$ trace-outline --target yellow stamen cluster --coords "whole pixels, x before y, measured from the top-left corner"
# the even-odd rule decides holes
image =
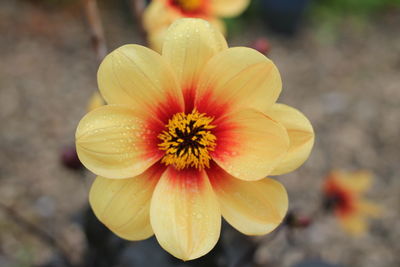
[[[214,151],[216,144],[216,136],[211,133],[211,129],[215,128],[215,126],[211,124],[213,118],[200,113],[195,108],[190,114],[178,113],[171,118],[166,126],[167,129],[157,136],[163,141],[159,145],[159,149],[165,151],[165,155],[162,159],[162,163],[169,165],[173,165],[178,169],[183,169],[189,167],[194,167],[198,169],[208,168],[210,163],[211,158],[208,151]]]
[[[189,12],[194,12],[198,10],[201,6],[202,2],[202,0],[173,0],[173,3],[178,6],[183,10]]]

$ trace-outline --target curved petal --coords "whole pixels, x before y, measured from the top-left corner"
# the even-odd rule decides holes
[[[266,234],[274,230],[283,220],[288,209],[288,197],[285,188],[278,182],[272,179],[267,178],[257,181],[243,181],[233,177],[214,164],[211,168],[207,170],[207,174],[210,179],[211,183],[220,203],[222,215],[231,225],[239,231],[247,235],[261,235]]]
[[[163,248],[176,257],[185,260],[189,260],[197,258],[209,252],[215,245],[219,237],[221,222],[221,217],[219,205],[205,172],[192,169],[187,169],[179,171],[170,166],[162,176],[155,189],[151,203],[150,212],[150,220],[155,234],[158,241]]]
[[[382,207],[372,202],[365,200],[361,199],[363,200],[359,200],[356,207],[361,214],[377,218],[381,217],[383,212]]]
[[[367,225],[364,217],[358,214],[354,214],[356,215],[346,216],[339,216],[339,219],[340,223],[344,230],[351,234],[355,236],[360,236],[364,234],[365,233],[367,229]]]
[[[157,182],[165,168],[165,167],[156,164],[141,175],[132,178],[124,179],[110,179],[101,177],[97,177],[91,188],[89,198],[90,203],[93,210],[98,219],[117,235],[125,239],[132,240],[140,240],[145,239],[153,235],[149,215],[151,197]]]
[[[148,37],[149,46],[154,50],[160,53],[161,53],[165,37],[167,31],[167,27],[163,28],[160,28],[160,29],[149,32],[148,33]]]
[[[166,35],[162,53],[174,70],[178,78],[180,84],[183,90],[186,106],[186,111],[189,112],[193,109],[193,99],[200,74],[208,60],[217,53],[227,48],[227,44],[221,33],[217,30],[208,22],[204,20],[191,18],[184,18],[176,21],[171,25]]]
[[[219,116],[233,109],[242,108],[253,108],[264,112],[270,108],[276,101],[282,89],[282,81],[278,70],[272,61],[257,51],[253,49],[242,47],[235,47],[222,51],[211,59],[205,67],[199,82],[198,96],[196,98],[196,107],[202,112],[210,112],[215,116]]]
[[[214,152],[209,153],[216,163],[231,175],[240,179],[247,180],[258,180],[267,176],[280,162],[285,156],[289,147],[289,138],[285,129],[282,125],[260,112],[249,109],[243,109],[215,121],[216,127],[213,132],[217,139],[216,140],[217,145]]]
[[[143,26],[147,32],[151,32],[155,30],[159,30],[161,28],[166,28],[175,20],[179,17],[178,13],[174,11],[167,7],[164,1],[151,1],[145,10],[143,14]]]
[[[346,189],[357,193],[362,193],[367,191],[371,188],[372,184],[372,179],[373,177],[371,172],[362,170],[353,172],[348,172],[337,170],[336,170],[331,173],[332,177],[342,186]]]
[[[147,119],[143,113],[121,106],[109,105],[98,108],[92,111],[82,118],[76,130],[76,147],[79,158],[84,165],[95,174],[109,178],[129,178],[141,174],[163,156],[163,152],[159,150],[157,146],[158,140],[157,135],[163,128],[162,123],[158,121]]]
[[[97,92],[96,92],[92,94],[87,104],[87,111],[89,112],[95,109],[104,105],[105,105],[105,103],[103,99],[99,93]]]
[[[223,36],[225,36],[227,35],[227,31],[226,26],[223,20],[222,20],[218,18],[212,17],[214,18],[207,18],[206,20],[210,22]]]
[[[171,69],[164,59],[157,53],[145,47],[137,45],[125,45],[115,50],[105,57],[98,70],[98,83],[100,91],[105,100],[110,104],[124,104],[136,109],[141,109],[150,112],[164,121],[174,114],[183,111],[183,100],[181,90]]]
[[[314,143],[314,132],[312,126],[309,121],[301,112],[294,108],[283,104],[276,104],[266,113],[273,119],[280,122],[286,129],[288,133],[290,141],[290,145],[288,153],[282,161],[273,171],[270,175],[279,175],[293,171],[303,164],[309,156]]]
[[[250,2],[250,0],[211,0],[210,6],[211,10],[212,13],[217,16],[226,17],[234,17],[240,15],[248,6]]]

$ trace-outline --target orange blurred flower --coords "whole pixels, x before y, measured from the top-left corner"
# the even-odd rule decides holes
[[[212,249],[219,238],[221,223],[221,215],[237,230],[250,235],[261,235],[271,232],[282,222],[288,207],[288,200],[285,188],[278,182],[265,176],[287,173],[299,167],[309,156],[314,140],[313,129],[306,117],[296,109],[276,102],[282,87],[279,71],[271,60],[253,49],[241,47],[229,48],[222,34],[202,19],[180,19],[173,24],[168,32],[161,55],[145,47],[137,45],[124,45],[106,56],[99,68],[98,75],[99,90],[108,104],[90,112],[80,121],[76,133],[76,145],[79,158],[86,167],[98,175],[90,191],[90,203],[98,219],[120,237],[131,240],[147,239],[154,234],[162,247],[176,257],[187,260],[202,256]]]
[[[245,10],[249,4],[251,0],[152,0],[150,4],[145,10],[143,18],[143,25],[148,34],[148,39],[150,47],[156,51],[161,52],[162,43],[165,37],[166,31],[171,23],[180,18],[189,17],[205,19],[211,23],[215,27],[224,34],[226,31],[224,23],[219,17],[233,17],[237,16]]]
[[[371,187],[372,179],[372,174],[367,171],[345,172],[346,171],[335,170],[328,175],[323,187],[325,198],[325,204],[326,208],[334,211],[344,229],[348,232],[354,235],[359,235],[365,233],[367,228],[366,219],[369,217],[378,217],[381,212],[380,208],[375,204],[370,202],[363,198],[363,194]]]

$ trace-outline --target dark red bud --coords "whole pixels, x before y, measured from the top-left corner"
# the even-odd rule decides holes
[[[271,48],[271,46],[267,38],[263,37],[261,37],[255,40],[255,41],[251,43],[250,47],[265,55],[266,55],[270,52]]]
[[[64,147],[61,154],[61,163],[67,168],[75,170],[81,169],[83,166],[78,157],[75,146],[67,146],[69,147]]]

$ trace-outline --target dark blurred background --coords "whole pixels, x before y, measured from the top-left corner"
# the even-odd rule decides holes
[[[267,54],[280,69],[284,86],[280,101],[296,107],[305,113],[315,127],[316,143],[310,158],[298,171],[277,178],[288,188],[291,211],[308,217],[313,222],[307,227],[292,227],[285,225],[270,235],[254,238],[244,236],[225,225],[220,241],[214,250],[202,259],[185,263],[170,256],[152,239],[141,242],[126,242],[114,236],[96,220],[88,207],[87,194],[94,175],[74,164],[73,144],[76,125],[85,113],[88,99],[97,88],[96,77],[98,62],[92,47],[90,33],[84,10],[84,1],[72,0],[0,0],[0,7],[0,239],[0,266],[91,266],[95,267],[122,266],[286,266],[317,266],[393,267],[400,266],[400,193],[400,139],[400,0],[254,0],[248,10],[239,18],[227,20],[230,46],[252,46]],[[333,215],[316,213],[321,204],[321,186],[326,173],[335,168],[348,170],[367,169],[375,174],[375,184],[367,196],[385,209],[382,218],[371,221],[369,231],[362,237],[354,238],[342,230]],[[111,1],[101,0],[99,5],[109,51],[127,43],[146,44],[126,0]]]

